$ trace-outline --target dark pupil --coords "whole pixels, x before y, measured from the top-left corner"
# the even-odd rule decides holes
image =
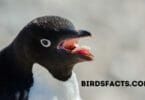
[[[44,45],[47,45],[48,43],[45,39],[43,42]]]

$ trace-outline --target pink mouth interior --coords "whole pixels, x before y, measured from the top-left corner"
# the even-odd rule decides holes
[[[75,39],[77,38],[73,39],[70,39],[64,40],[61,46],[65,49],[71,52],[71,53],[75,53],[79,54],[93,58],[91,57],[93,57],[91,53],[90,52],[90,47],[86,46],[79,46],[78,44],[78,40],[80,39]]]

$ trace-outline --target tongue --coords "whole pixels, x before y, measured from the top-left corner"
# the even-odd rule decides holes
[[[63,46],[65,49],[69,50],[73,53],[75,53],[87,56],[91,56],[91,53],[88,51],[90,51],[90,47],[86,46],[81,46],[81,47],[77,44],[78,40],[79,39],[68,39],[64,41]]]
[[[86,46],[81,46],[83,47],[78,47],[73,50],[72,49],[72,53],[76,53],[87,56],[90,56],[91,55],[90,51],[89,53],[90,47]]]
[[[78,39],[67,39],[69,40],[65,40],[63,44],[63,47],[69,50],[72,50],[76,48],[77,46],[78,48],[78,43],[77,45]]]

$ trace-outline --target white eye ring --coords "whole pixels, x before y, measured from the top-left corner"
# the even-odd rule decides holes
[[[51,46],[51,41],[47,39],[41,39],[40,42],[43,47],[47,48]]]

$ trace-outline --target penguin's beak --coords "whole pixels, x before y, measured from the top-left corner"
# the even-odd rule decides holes
[[[93,60],[93,56],[90,52],[90,47],[88,46],[79,46],[78,42],[80,38],[87,37],[91,37],[91,33],[87,31],[83,30],[78,30],[80,31],[71,31],[68,35],[68,32],[65,36],[65,40],[64,38],[63,41],[62,40],[58,46],[60,50],[61,49],[62,49],[72,54],[77,55],[83,59],[88,60]]]
[[[61,33],[61,37],[60,35],[61,39],[62,39],[65,40],[63,39],[76,38],[89,37],[91,36],[91,33],[85,30],[62,30]]]
[[[78,30],[80,31],[76,31],[76,36],[81,37],[87,37],[91,36],[91,33],[87,31],[83,30]]]

